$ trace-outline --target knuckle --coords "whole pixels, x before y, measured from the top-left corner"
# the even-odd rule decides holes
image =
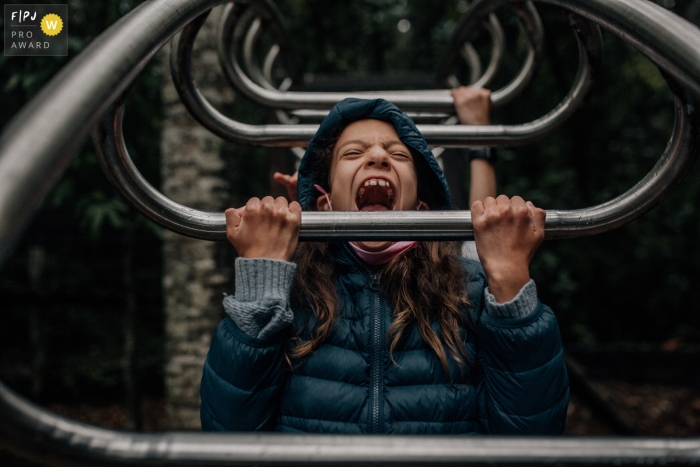
[[[512,206],[513,213],[517,216],[522,218],[529,217],[529,211],[526,207],[522,206],[514,206],[513,208]]]

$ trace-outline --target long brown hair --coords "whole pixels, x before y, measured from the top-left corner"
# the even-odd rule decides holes
[[[462,365],[470,360],[460,335],[460,330],[472,325],[463,314],[468,306],[466,287],[467,278],[463,273],[456,257],[459,253],[459,244],[455,242],[420,242],[417,247],[395,258],[380,270],[380,291],[394,307],[394,321],[389,330],[391,355],[407,327],[415,322],[422,337],[439,358],[445,372],[450,373],[445,345],[452,360]],[[328,243],[300,243],[296,255],[297,271],[292,287],[292,302],[310,307],[314,315],[315,321],[310,340],[303,342],[297,338],[297,345],[290,350],[289,357],[299,359],[308,356],[329,337],[338,316],[339,305],[335,285],[336,270],[328,251]],[[330,191],[329,181],[333,158],[333,150],[340,132],[338,132],[324,149],[318,153],[313,167],[314,181]],[[422,170],[417,170],[419,194],[424,201],[430,194],[421,194],[421,189],[428,185],[420,182]],[[438,319],[441,338],[430,326],[434,318]],[[315,205],[306,208],[315,209]]]
[[[395,258],[380,270],[380,291],[394,307],[394,321],[389,330],[390,342],[390,354],[395,349],[407,327],[414,322],[424,340],[439,358],[445,372],[449,374],[448,355],[460,365],[470,361],[459,331],[472,325],[464,314],[468,304],[465,277],[456,256],[459,252],[459,245],[453,242],[420,242],[417,247]],[[297,271],[292,288],[292,303],[305,303],[314,312],[315,324],[309,341],[299,343],[289,351],[292,358],[304,358],[318,348],[331,333],[338,316],[339,307],[335,284],[336,271],[332,260],[328,253],[328,243],[303,243],[297,250]],[[441,337],[431,328],[431,323],[437,317]]]

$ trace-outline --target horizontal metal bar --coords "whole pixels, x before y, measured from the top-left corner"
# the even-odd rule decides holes
[[[63,465],[68,461],[73,465],[201,465],[252,466],[312,465],[357,466],[365,465],[390,466],[453,465],[458,464],[519,465],[546,464],[571,465],[700,464],[700,438],[675,439],[665,438],[513,437],[417,436],[321,435],[291,435],[267,433],[210,434],[200,433],[175,433],[141,434],[102,429],[63,418],[24,400],[0,383],[0,444],[17,453],[48,464]]]
[[[454,115],[449,113],[431,112],[409,111],[405,113],[416,123],[427,121],[428,122],[441,122],[448,119]],[[303,120],[320,122],[328,114],[328,110],[297,109],[299,110],[295,110],[289,111],[289,115]]]

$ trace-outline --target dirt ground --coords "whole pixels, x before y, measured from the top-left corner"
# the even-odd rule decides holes
[[[635,385],[623,382],[609,381],[593,383],[597,389],[608,396],[609,402],[634,429],[639,436],[662,436],[683,437],[700,436],[700,390],[684,387],[673,387],[658,385]],[[609,435],[614,433],[610,428],[602,424],[591,410],[582,404],[576,397],[572,397],[568,409],[566,434],[575,436],[596,435]]]

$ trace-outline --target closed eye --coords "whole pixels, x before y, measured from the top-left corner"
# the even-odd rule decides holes
[[[340,156],[343,157],[349,157],[356,156],[362,154],[362,152],[358,150],[350,150],[345,152]]]
[[[391,152],[392,156],[399,158],[410,160],[412,160],[412,156],[411,156],[410,152],[407,151],[403,149],[399,149],[401,150],[395,150]]]

